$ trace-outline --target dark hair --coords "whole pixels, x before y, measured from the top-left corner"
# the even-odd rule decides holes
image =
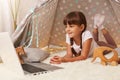
[[[69,13],[68,13],[64,19],[63,22],[64,26],[65,25],[69,24],[70,25],[74,24],[79,26],[83,24],[84,25],[84,29],[81,34],[80,37],[83,37],[81,36],[84,31],[85,31],[87,26],[87,22],[85,16],[82,12],[78,11],[74,11]],[[72,47],[71,49],[72,51],[75,56],[78,56],[78,55]],[[73,38],[70,38],[70,44],[73,45]],[[82,38],[80,38],[81,40],[80,48],[82,49]],[[79,52],[79,56],[81,54],[81,52]]]
[[[86,30],[87,24],[87,22],[85,16],[82,12],[76,11],[72,12],[71,12],[67,14],[63,21],[64,26],[65,25],[69,24],[69,25],[73,24],[78,25],[84,24]]]

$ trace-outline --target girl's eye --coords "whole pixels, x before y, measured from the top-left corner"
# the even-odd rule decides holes
[[[75,27],[72,25],[70,25],[70,27]]]
[[[65,28],[67,28],[67,25],[65,25]]]

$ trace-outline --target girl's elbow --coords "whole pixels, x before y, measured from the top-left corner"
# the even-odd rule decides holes
[[[82,56],[82,59],[85,60],[87,59],[87,56]]]

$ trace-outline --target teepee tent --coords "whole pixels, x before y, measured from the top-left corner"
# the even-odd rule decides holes
[[[41,60],[45,54],[44,60],[39,62],[43,63],[47,63],[49,65],[52,58],[52,57],[57,55],[63,57],[66,53],[66,44],[65,39],[66,41],[65,35],[66,35],[65,31],[65,27],[63,24],[63,19],[69,12],[74,11],[80,11],[84,13],[86,17],[87,21],[87,29],[91,31],[92,33],[93,27],[93,19],[94,15],[99,13],[105,15],[104,27],[109,31],[111,35],[114,39],[117,44],[120,45],[120,0],[0,0],[0,32],[9,32],[10,35],[15,47],[20,46],[25,46],[25,48],[29,50],[27,50],[29,54],[33,54],[34,55],[30,55],[32,60],[37,58],[37,59]],[[92,58],[91,57],[84,60],[77,61],[71,62],[65,62],[58,65],[56,64],[51,64],[54,66],[62,67],[62,69],[56,70],[51,72],[51,71],[39,73],[37,74],[24,76],[20,76],[12,71],[13,72],[9,71],[13,69],[14,68],[6,68],[5,65],[7,64],[4,61],[1,55],[2,52],[3,54],[7,52],[10,54],[5,56],[7,61],[11,63],[7,63],[8,64],[12,65],[12,61],[13,62],[18,60],[14,60],[14,56],[12,53],[11,48],[9,48],[8,43],[2,43],[6,46],[7,44],[8,50],[1,48],[3,47],[1,44],[0,55],[0,69],[1,75],[0,73],[0,78],[4,80],[120,80],[120,65],[114,66],[116,67],[111,66],[111,64],[116,65],[117,63],[116,61],[110,62],[106,66],[102,66],[100,63],[100,59],[98,58],[95,63],[91,63]],[[106,55],[104,56],[110,60],[113,55],[114,58],[114,53],[110,54],[112,53]],[[101,32],[99,38],[99,39],[105,41],[104,37]],[[41,51],[41,48],[49,51],[47,53],[42,52],[38,52]],[[119,47],[115,49],[119,53],[120,53],[120,49]],[[36,62],[32,65],[36,66]],[[49,54],[50,53],[54,52],[53,53],[55,54]],[[42,54],[44,55],[39,55],[38,53]],[[5,64],[1,64],[1,62],[5,63]],[[48,54],[47,57],[46,58],[46,54]],[[19,73],[19,68],[18,70],[16,69]],[[33,49],[35,46],[35,50]],[[30,64],[32,63],[27,63]]]
[[[65,28],[63,24],[63,19],[66,14],[72,11],[82,11],[85,15],[87,19],[87,29],[89,29],[92,33],[93,27],[93,16],[98,13],[104,14],[106,16],[105,21],[105,25],[104,25],[108,30],[112,36],[115,40],[117,44],[120,44],[120,34],[119,36],[120,30],[120,0],[80,0],[20,0],[19,3],[19,5],[17,17],[17,23],[16,21],[17,26],[16,30],[15,30],[11,36],[12,36],[13,41],[17,47],[18,46],[23,45],[29,47],[45,47],[49,45],[61,46],[65,46]],[[100,35],[100,39],[103,40],[104,40],[104,38],[101,33]]]

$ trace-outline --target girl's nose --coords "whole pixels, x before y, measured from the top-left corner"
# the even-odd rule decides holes
[[[68,32],[70,30],[70,26],[68,25],[66,25],[66,27],[65,31]]]
[[[70,30],[69,27],[66,27],[65,31],[68,32]]]

